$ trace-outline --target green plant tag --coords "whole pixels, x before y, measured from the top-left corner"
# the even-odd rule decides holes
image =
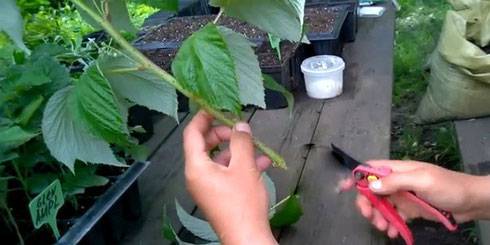
[[[56,238],[59,239],[60,233],[57,227],[56,218],[59,209],[63,206],[64,202],[64,198],[60,181],[57,179],[46,188],[29,203],[29,208],[33,223],[35,228],[38,229],[44,224],[48,224],[51,228]]]

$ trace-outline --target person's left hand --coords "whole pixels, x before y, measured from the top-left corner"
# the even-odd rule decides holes
[[[210,222],[223,244],[277,244],[272,234],[268,219],[268,195],[261,176],[262,172],[271,164],[271,160],[264,156],[255,157],[255,151],[252,139],[250,126],[245,123],[237,123],[233,130],[224,126],[212,127],[213,117],[201,110],[193,119],[184,131],[185,173],[187,188],[194,200]],[[212,160],[208,153],[218,145],[229,140],[230,142],[229,149],[222,152]]]

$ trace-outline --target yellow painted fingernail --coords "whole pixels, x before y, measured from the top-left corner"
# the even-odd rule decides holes
[[[367,178],[368,182],[372,182],[378,180],[378,177],[373,175],[369,175]]]

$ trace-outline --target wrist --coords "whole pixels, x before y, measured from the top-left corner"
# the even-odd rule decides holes
[[[481,219],[490,219],[490,180],[490,176],[473,176],[471,180],[471,185],[469,199],[468,201],[471,203],[472,211],[473,209],[472,215],[472,219],[476,220]]]
[[[249,220],[238,224],[232,225],[225,227],[218,233],[219,237],[223,244],[228,245],[226,244],[240,245],[257,244],[272,245],[278,244],[273,235],[269,224],[268,220]]]

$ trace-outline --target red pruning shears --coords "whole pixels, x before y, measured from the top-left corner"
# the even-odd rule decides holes
[[[389,223],[394,225],[397,229],[407,245],[413,245],[414,241],[413,234],[394,206],[388,201],[387,196],[383,196],[375,194],[369,189],[369,183],[391,174],[392,170],[388,167],[374,168],[366,164],[364,164],[356,160],[334,145],[332,143],[332,154],[345,166],[352,170],[352,176],[355,181],[355,185],[359,193],[369,199],[375,209],[377,209]],[[453,231],[457,230],[457,224],[451,213],[439,209],[431,205],[417,196],[415,193],[407,191],[399,193],[407,199],[418,205],[432,215],[449,230]]]

